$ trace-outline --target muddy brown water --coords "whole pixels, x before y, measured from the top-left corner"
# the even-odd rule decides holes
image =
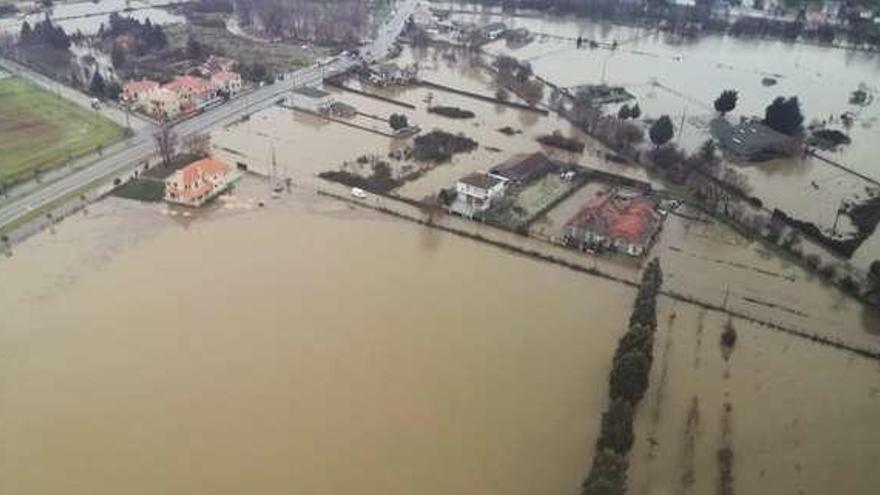
[[[847,131],[853,143],[822,154],[880,181],[875,158],[880,150],[876,137],[880,128],[880,101],[864,108],[848,104],[850,93],[863,84],[876,96],[880,96],[880,58],[877,54],[777,41],[710,35],[690,40],[646,29],[614,25],[570,16],[509,16],[473,5],[463,7],[480,13],[453,13],[451,19],[480,23],[502,21],[513,27],[524,27],[534,32],[572,39],[540,38],[525,46],[509,47],[502,40],[487,45],[485,50],[493,54],[508,54],[530,62],[537,74],[563,87],[602,82],[624,86],[637,97],[644,116],[652,119],[668,113],[676,123],[676,144],[693,150],[708,137],[708,124],[715,115],[712,102],[723,88],[737,89],[740,97],[737,107],[728,117],[732,122],[744,117],[763,117],[765,107],[777,96],[799,96],[806,123],[831,121],[831,128],[843,129],[839,114],[853,111],[855,122]],[[831,231],[840,202],[865,200],[868,183],[812,157],[736,166],[749,177],[753,193],[771,207],[779,207]],[[880,256],[880,242],[875,235],[855,255],[852,262],[864,268]],[[575,49],[573,37],[620,42],[619,49]],[[462,9],[461,3],[435,2],[439,7]],[[839,224],[840,233],[853,230],[846,217]],[[761,84],[764,77],[774,77],[778,83],[772,87]]]
[[[144,206],[112,198],[19,246],[12,257],[1,261],[0,322],[0,487],[3,493],[53,494],[168,493],[568,493],[577,488],[599,423],[590,420],[604,407],[606,368],[634,292],[630,288],[580,276],[453,237],[444,236],[303,192],[259,210],[251,200],[231,202],[198,218],[168,217],[164,205]]]
[[[384,154],[401,146],[392,140],[274,107],[212,136],[219,155],[270,172],[273,147],[277,172],[294,178],[295,194],[272,200],[266,180],[248,177],[232,195],[199,214],[110,198],[15,247],[0,263],[0,492],[36,494],[169,493],[453,493],[576,494],[589,463],[607,391],[607,368],[635,295],[632,289],[316,196],[314,175],[363,154]],[[872,422],[880,411],[880,367],[873,362],[735,319],[738,345],[726,363],[718,344],[725,316],[663,298],[651,386],[637,417],[637,444],[632,456],[631,493],[679,493],[686,475],[689,493],[711,493],[716,489],[723,403],[731,402],[729,445],[734,455],[734,493],[866,493],[880,481],[878,438]],[[723,227],[669,217],[653,252],[665,265],[665,287],[773,321],[876,350],[878,321],[833,289]],[[418,124],[468,134],[503,153],[480,149],[405,185],[400,193],[416,199],[471,171],[485,169],[512,153],[538,149],[534,136],[565,126],[551,117],[537,120],[491,105],[433,92],[440,101],[479,112],[474,122],[441,120],[424,112],[425,90],[418,88],[394,96],[418,105],[412,115]],[[503,240],[634,280],[638,267],[615,259],[597,259],[512,235]],[[491,94],[487,81],[469,70],[448,70],[441,64],[434,70],[440,82]],[[351,95],[339,96],[378,116],[400,111],[393,106]],[[525,134],[512,139],[494,131],[503,124],[521,128]],[[448,226],[486,233],[480,225],[444,218]],[[612,168],[586,153],[580,163]],[[696,397],[699,421],[691,419]]]

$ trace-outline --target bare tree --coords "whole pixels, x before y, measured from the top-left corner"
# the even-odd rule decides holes
[[[161,127],[154,135],[158,150],[163,162],[164,166],[169,167],[175,155],[178,142],[178,135],[172,130],[171,126],[166,123],[161,126]]]

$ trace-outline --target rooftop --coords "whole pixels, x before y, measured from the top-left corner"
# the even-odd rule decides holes
[[[162,86],[173,91],[177,91],[185,89],[195,92],[209,91],[211,88],[211,84],[206,80],[202,78],[194,76],[177,76],[174,80]]]
[[[159,88],[159,84],[158,82],[146,79],[139,80],[134,80],[126,82],[124,86],[124,91],[137,93],[145,91],[151,91]]]
[[[503,182],[503,180],[497,177],[492,176],[485,173],[473,173],[459,179],[459,182],[481,189],[487,190]]]
[[[614,192],[610,193],[599,192],[573,217],[567,222],[566,227],[582,229],[613,240],[621,239],[632,245],[646,245],[659,227],[661,219],[654,202],[642,196],[623,196]]]
[[[522,154],[516,155],[504,162],[492,168],[490,173],[518,183],[524,183],[539,179],[556,168],[556,164],[551,160],[542,152],[536,152],[531,154]]]
[[[764,153],[783,150],[789,141],[789,137],[759,122],[748,122],[732,125],[724,119],[717,119],[712,124],[714,133],[724,150],[743,157],[751,158]]]

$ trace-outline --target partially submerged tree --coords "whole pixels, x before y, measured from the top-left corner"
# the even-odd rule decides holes
[[[714,102],[715,110],[719,112],[723,117],[727,113],[735,109],[738,99],[738,92],[734,90],[724,90]]]
[[[797,97],[791,97],[787,99],[780,96],[775,99],[765,110],[765,115],[764,124],[777,131],[789,135],[793,135],[801,130],[804,117],[801,112],[799,101]]]
[[[393,113],[389,118],[389,126],[395,131],[397,131],[408,127],[408,120],[405,115],[401,114]]]
[[[674,127],[669,115],[664,115],[652,124],[649,131],[649,135],[652,142],[657,148],[669,142],[674,136]]]
[[[642,113],[640,107],[638,103],[636,103],[630,110],[630,118],[634,119],[638,119],[641,115]]]

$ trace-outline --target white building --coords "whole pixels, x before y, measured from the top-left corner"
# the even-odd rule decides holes
[[[291,99],[291,106],[304,110],[317,113],[324,113],[329,111],[333,103],[330,93],[313,87],[307,86],[293,89]]]
[[[484,212],[490,208],[493,201],[503,196],[505,191],[506,179],[484,173],[474,173],[460,179],[456,185],[456,197],[449,209],[453,212],[468,217]]]

